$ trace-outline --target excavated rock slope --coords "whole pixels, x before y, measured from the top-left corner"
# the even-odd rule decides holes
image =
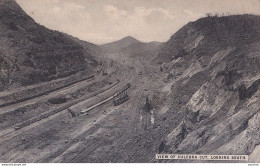
[[[209,17],[200,19],[195,22],[191,22],[178,31],[169,41],[165,43],[157,59],[157,63],[163,67],[167,74],[165,86],[172,87],[168,89],[171,106],[171,110],[176,110],[182,114],[182,122],[168,134],[164,141],[165,143],[164,153],[219,154],[241,154],[245,155],[256,154],[255,147],[260,144],[260,93],[259,89],[260,81],[260,17],[251,15],[234,15],[236,16],[214,17]],[[252,163],[257,158],[250,158]]]

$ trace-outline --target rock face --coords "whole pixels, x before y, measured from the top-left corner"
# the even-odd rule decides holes
[[[82,46],[65,35],[59,32],[50,30],[38,24],[23,11],[14,0],[0,0],[0,75],[0,92],[9,88],[29,85],[54,79],[67,76],[82,70],[90,70],[96,63],[94,59],[89,57],[91,57],[91,55],[85,52]]]
[[[167,153],[234,154],[251,154],[260,142],[259,131],[260,125],[259,121],[260,105],[260,90],[259,92],[260,81],[260,17],[251,15],[234,15],[236,16],[214,17],[209,17],[200,19],[195,22],[189,23],[172,36],[170,40],[164,44],[155,62],[161,65],[166,74],[165,79],[166,86],[170,86],[169,93],[169,98],[171,105],[171,110],[176,110],[181,113],[183,119],[179,125],[171,131],[165,139],[165,144],[164,152]]]

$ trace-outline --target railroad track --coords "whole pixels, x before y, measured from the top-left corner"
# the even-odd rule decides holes
[[[70,102],[65,105],[53,110],[46,112],[43,113],[35,117],[29,119],[21,123],[19,123],[13,127],[11,127],[1,131],[0,134],[0,138],[4,136],[6,136],[13,132],[17,130],[19,130],[25,127],[40,121],[56,114],[60,112],[65,111],[69,108],[73,106],[79,104],[77,103],[83,102],[88,99],[109,90],[119,84],[120,82],[121,86],[125,84],[126,83],[118,81],[112,85],[108,87],[97,91],[91,94],[84,97]],[[128,80],[129,77],[130,76],[125,74],[125,71],[123,71],[123,77],[127,77],[123,80]],[[121,92],[120,90],[119,94]]]
[[[81,82],[88,80],[94,79],[95,75],[91,75],[93,76],[87,77],[86,78],[73,82],[72,82],[63,86],[61,86],[57,88],[47,91],[43,92],[44,93],[39,93],[39,94],[27,97],[13,101],[2,104],[0,104],[0,108],[6,107],[9,106],[23,102],[36,98],[42,96],[46,95],[52,92],[54,92],[62,89],[73,85],[78,83]]]
[[[37,131],[38,128],[42,128],[39,126],[45,126],[46,123],[50,123],[50,122],[54,123],[61,116],[65,116],[67,109],[81,102],[82,102],[86,105],[88,105],[89,101],[91,102],[104,99],[104,97],[110,97],[116,93],[114,92],[121,92],[121,91],[127,83],[127,82],[131,82],[134,81],[134,76],[137,74],[133,72],[134,71],[128,69],[121,65],[121,70],[120,74],[117,74],[117,77],[120,77],[121,81],[120,83],[116,83],[113,87],[107,88],[102,91],[99,91],[94,94],[95,92],[90,96],[85,96],[87,100],[81,99],[83,100],[77,100],[77,102],[71,102],[66,104],[61,107],[54,110],[47,112],[51,114],[47,115],[41,115],[42,119],[38,117],[40,119],[35,119],[30,122],[27,122],[23,124],[22,123],[15,126],[21,125],[19,129],[19,126],[17,131],[12,126],[12,130],[7,133],[4,135],[0,136],[1,144],[5,145],[3,144],[8,140],[13,140],[17,136],[35,131],[39,133],[46,131],[44,130]],[[42,158],[36,159],[38,161],[49,161],[52,159],[54,159],[50,156],[54,155],[56,157],[53,158],[64,156],[63,155],[62,153],[65,152],[66,155],[66,150],[77,143],[79,139],[84,137],[90,134],[88,133],[92,131],[89,127],[95,127],[94,125],[98,124],[99,123],[105,119],[108,115],[113,113],[114,111],[113,109],[110,114],[105,114],[102,118],[92,124],[88,127],[88,126],[82,130],[84,132],[79,131],[83,134],[76,133],[77,134],[72,136],[76,138],[71,141],[69,141],[68,145],[64,146],[60,146],[58,151],[56,149],[50,152],[47,156]],[[88,147],[92,150],[94,150],[98,148],[103,145],[104,142],[99,142],[101,143],[92,147]],[[81,123],[85,122],[85,117],[78,118],[83,122],[79,122]],[[72,158],[72,160],[76,160],[76,158]],[[100,115],[102,115],[102,112],[100,112]],[[57,126],[53,126],[54,129]],[[85,155],[81,156],[85,158]],[[106,92],[104,93],[101,92]],[[58,128],[61,126],[57,127]],[[15,145],[16,143],[13,144]]]
[[[80,99],[76,100],[70,102],[65,105],[58,108],[41,114],[35,117],[29,119],[23,122],[18,124],[13,127],[11,127],[1,131],[0,134],[0,138],[6,136],[7,136],[12,133],[16,131],[26,127],[35,123],[41,121],[57,114],[63,111],[65,111],[70,107],[79,103],[79,102],[83,102],[83,101],[95,96],[104,92],[116,86],[119,82],[117,82],[110,86],[95,92]]]
[[[118,88],[114,87],[113,89],[116,91],[118,91],[118,93],[113,94],[100,102],[97,104],[95,104],[95,107],[97,107],[105,103],[106,100],[114,98],[117,94],[119,94],[126,89],[130,88],[130,87],[127,83],[129,80],[131,83],[131,79],[133,79],[134,75],[134,73],[130,71],[131,74],[129,74],[129,71],[124,70],[122,75],[124,76],[120,79],[124,80],[116,87],[120,87]],[[47,162],[55,160],[58,158],[63,157],[63,155],[65,155],[68,149],[77,143],[79,142],[77,141],[71,141],[68,145],[64,146],[56,152],[52,153],[43,159],[40,160],[40,162]],[[84,132],[76,136],[75,139],[78,140],[78,139],[86,136],[93,127],[95,128],[96,126],[92,125],[94,126],[89,126]],[[105,142],[101,142],[98,144],[87,148],[91,148],[89,149],[94,150],[103,145],[104,143]],[[107,116],[113,113],[114,111],[110,112],[110,113],[103,117],[99,120],[95,122],[95,124],[99,123],[104,120]],[[71,161],[75,160],[78,157],[76,156],[75,156],[71,158],[73,159],[68,159]],[[92,106],[94,108],[89,109],[90,107],[86,110],[89,111],[95,108]],[[85,156],[87,155],[83,155],[83,157]],[[84,112],[83,113],[84,115]]]
[[[103,89],[100,90],[90,95],[88,95],[80,99],[72,101],[69,103],[61,107],[51,111],[46,112],[36,117],[30,119],[15,126],[15,127],[13,128],[17,130],[29,125],[36,122],[48,117],[57,113],[65,110],[74,105],[78,104],[78,103],[83,101],[96,95],[104,92],[110,89],[118,84],[120,82],[117,82],[107,88]]]

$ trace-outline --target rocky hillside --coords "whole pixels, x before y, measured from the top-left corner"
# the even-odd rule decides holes
[[[75,42],[82,46],[85,52],[85,58],[91,60],[91,62],[95,62],[95,64],[99,62],[96,61],[97,56],[98,56],[103,53],[101,48],[99,46],[89,42],[82,40],[78,38],[64,33],[64,35],[71,39]],[[89,56],[90,55],[92,56]]]
[[[96,61],[91,56],[91,54],[85,51],[82,46],[65,35],[59,32],[50,30],[38,24],[23,11],[14,0],[0,0],[0,92],[9,88],[29,85],[54,79],[67,76],[82,70],[89,70],[90,73],[92,68],[96,65]]]
[[[161,153],[221,154],[249,154],[253,153],[256,146],[260,144],[260,92],[259,88],[260,84],[260,17],[252,15],[234,15],[236,16],[214,17],[209,17],[200,19],[194,22],[189,23],[172,36],[170,40],[164,44],[155,62],[165,70],[165,76],[164,78],[165,86],[162,91],[168,92],[169,108],[167,114],[172,113],[180,115],[179,124],[169,130],[169,134],[163,141],[160,147]],[[164,124],[169,124],[174,123],[170,117]]]

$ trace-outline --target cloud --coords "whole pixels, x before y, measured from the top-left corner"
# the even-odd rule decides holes
[[[116,7],[112,5],[107,5],[105,6],[104,7],[104,11],[108,14],[112,14],[113,16],[113,14],[121,16],[125,16],[127,13],[127,11],[125,10],[121,10]]]
[[[84,6],[70,2],[66,2],[68,3],[63,3],[63,4],[59,6],[55,6],[51,8],[49,8],[49,12],[47,14],[50,16],[46,18],[48,18],[53,17],[53,21],[57,21],[62,24],[69,24],[74,26],[82,22],[87,22],[91,17],[89,13],[87,11]],[[46,15],[44,16],[46,17]]]
[[[117,7],[116,7],[112,5],[107,5],[103,7],[104,12],[105,12],[109,19],[111,19],[111,21],[115,21],[117,24],[121,22],[120,18],[121,19],[122,19],[129,13],[125,10],[118,9]]]
[[[195,13],[189,10],[184,10],[184,14],[185,12],[187,16],[188,15],[189,18],[192,18],[193,21],[194,18],[197,19],[204,16],[203,14],[199,13]]]
[[[167,18],[171,19],[175,19],[176,17],[169,12],[168,10],[161,8],[152,8],[140,7],[136,7],[135,9],[135,13],[139,16],[148,16],[154,13],[156,13],[160,15],[162,15]]]

